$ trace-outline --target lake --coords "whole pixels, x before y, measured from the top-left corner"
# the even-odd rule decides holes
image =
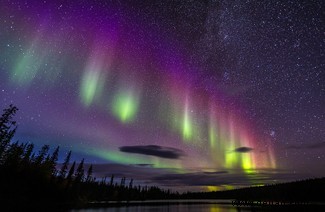
[[[287,202],[287,203],[280,205],[273,205],[277,202],[257,202],[253,205],[241,204],[237,204],[237,207],[233,200],[154,200],[148,201],[132,201],[128,202],[124,201],[118,202],[113,201],[107,202],[96,202],[90,203],[89,207],[85,209],[80,209],[70,210],[73,212],[175,212],[188,212],[224,212],[247,211],[298,211],[296,210],[302,211],[302,209],[305,211],[325,211],[325,203],[304,204],[300,204]]]
[[[180,212],[186,211],[193,212],[234,212],[238,210],[234,207],[229,205],[211,204],[179,204],[177,205],[144,205],[132,206],[124,207],[126,206],[120,207],[101,208],[89,209],[74,210],[72,211],[79,212],[173,212],[171,211]]]
[[[119,203],[117,202],[108,202],[98,203],[94,204],[95,208],[91,208],[75,210],[72,210],[72,212],[170,212],[174,211],[179,212],[187,211],[192,212],[234,212],[239,210],[236,207],[232,206],[230,200],[167,200],[169,201],[163,200],[159,201],[155,200],[156,201],[134,201],[130,202],[128,206],[125,206],[126,202]],[[240,212],[241,211],[250,211],[250,208],[241,208]],[[103,207],[99,206],[103,203]],[[110,207],[106,207],[107,205],[111,205]]]

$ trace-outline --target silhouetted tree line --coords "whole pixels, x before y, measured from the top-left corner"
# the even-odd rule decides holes
[[[182,194],[181,198],[190,199],[235,199],[240,200],[263,201],[274,201],[293,202],[297,201],[302,202],[325,202],[325,198],[324,194],[325,190],[325,177],[319,178],[309,179],[292,182],[283,183],[261,186],[242,188],[235,189],[222,191],[206,192],[194,192],[196,193],[189,192]]]
[[[132,200],[159,199],[175,198],[177,194],[172,193],[168,190],[164,190],[157,187],[137,186],[133,186],[133,179],[127,182],[124,176],[120,182],[114,181],[114,176],[113,174],[108,182],[105,178],[97,181],[92,175],[94,166],[90,165],[86,172],[83,158],[78,164],[74,160],[71,165],[71,151],[68,152],[62,165],[57,164],[59,153],[59,146],[54,150],[52,154],[49,153],[50,149],[49,145],[44,145],[35,155],[33,143],[29,143],[11,142],[17,128],[17,123],[12,119],[18,110],[18,108],[10,104],[9,108],[3,110],[3,113],[0,119],[0,202],[2,206],[9,209],[35,207],[52,207],[50,208],[75,207],[82,206],[91,201],[109,201]]]

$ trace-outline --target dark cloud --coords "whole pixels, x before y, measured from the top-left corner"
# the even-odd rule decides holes
[[[224,174],[229,172],[227,171],[217,171],[213,172],[202,172],[205,174]]]
[[[325,146],[325,142],[318,142],[320,143],[315,143],[307,145],[299,146],[291,145],[293,146],[287,146],[286,149],[313,149],[324,148]]]
[[[321,143],[316,143],[306,146],[306,148],[311,149],[320,148],[324,148],[325,146],[325,142],[319,142]]]
[[[152,167],[155,165],[153,164],[134,164],[134,166],[145,167]]]
[[[138,145],[140,146],[123,146],[119,148],[121,152],[132,153],[147,155],[149,155],[163,158],[174,159],[179,159],[180,157],[185,155],[183,151],[175,148],[159,146],[157,145],[148,145],[144,146]]]
[[[250,152],[254,149],[253,148],[247,147],[239,147],[237,148],[233,151],[240,153],[245,153]]]

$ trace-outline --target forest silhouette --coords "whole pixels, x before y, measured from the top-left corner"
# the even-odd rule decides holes
[[[281,184],[216,192],[189,192],[181,194],[177,192],[173,192],[154,186],[146,186],[134,185],[133,179],[128,180],[124,177],[115,181],[113,174],[110,178],[96,179],[93,175],[93,167],[91,164],[85,171],[85,162],[83,158],[79,163],[71,160],[72,151],[68,152],[62,164],[57,164],[60,148],[56,147],[50,155],[50,145],[45,145],[36,153],[34,149],[34,144],[28,143],[12,142],[13,138],[17,129],[17,124],[14,120],[14,116],[19,109],[11,104],[8,108],[4,109],[0,121],[0,196],[1,208],[13,210],[17,209],[38,208],[49,208],[54,209],[86,207],[92,202],[113,201],[155,200],[182,199],[224,199],[257,200],[298,201],[310,201],[325,202],[323,193],[325,190],[325,178],[312,179],[290,183],[285,183]]]
[[[34,154],[34,144],[30,143],[11,142],[17,129],[17,123],[12,119],[18,110],[18,108],[10,104],[9,108],[5,109],[0,119],[0,197],[3,207],[13,208],[18,207],[24,208],[29,207],[39,207],[50,206],[53,208],[63,208],[80,207],[91,201],[109,201],[134,200],[174,198],[175,194],[157,187],[139,186],[134,186],[132,178],[128,182],[124,176],[119,182],[114,180],[114,175],[112,175],[109,181],[105,178],[98,180],[92,176],[94,166],[90,165],[86,172],[84,169],[84,158],[78,163],[74,160],[71,164],[71,151],[68,152],[63,163],[59,166],[57,162],[59,154],[59,146],[54,150],[52,154],[49,153],[50,149],[49,145],[45,145],[40,149],[38,153]]]

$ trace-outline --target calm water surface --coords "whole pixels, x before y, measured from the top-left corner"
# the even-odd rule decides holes
[[[238,207],[232,205],[232,200],[155,200],[151,201],[133,201],[129,202],[130,206],[124,206],[125,202],[110,202],[92,203],[97,208],[91,208],[75,210],[72,210],[72,212],[175,212],[217,212],[224,212],[247,211],[278,211],[276,212],[285,211],[295,211],[299,208],[299,211],[325,211],[325,204],[303,205],[298,205],[274,207],[244,206]],[[107,207],[107,205],[110,206],[112,207]],[[117,203],[120,205],[118,207]]]
[[[188,211],[191,212],[233,212],[238,211],[236,208],[230,205],[210,204],[180,204],[176,205],[144,205],[136,206],[120,207],[100,208],[92,209],[72,210],[75,212],[109,212],[162,212],[184,212]],[[251,211],[249,210],[245,210],[241,209],[240,211]]]

